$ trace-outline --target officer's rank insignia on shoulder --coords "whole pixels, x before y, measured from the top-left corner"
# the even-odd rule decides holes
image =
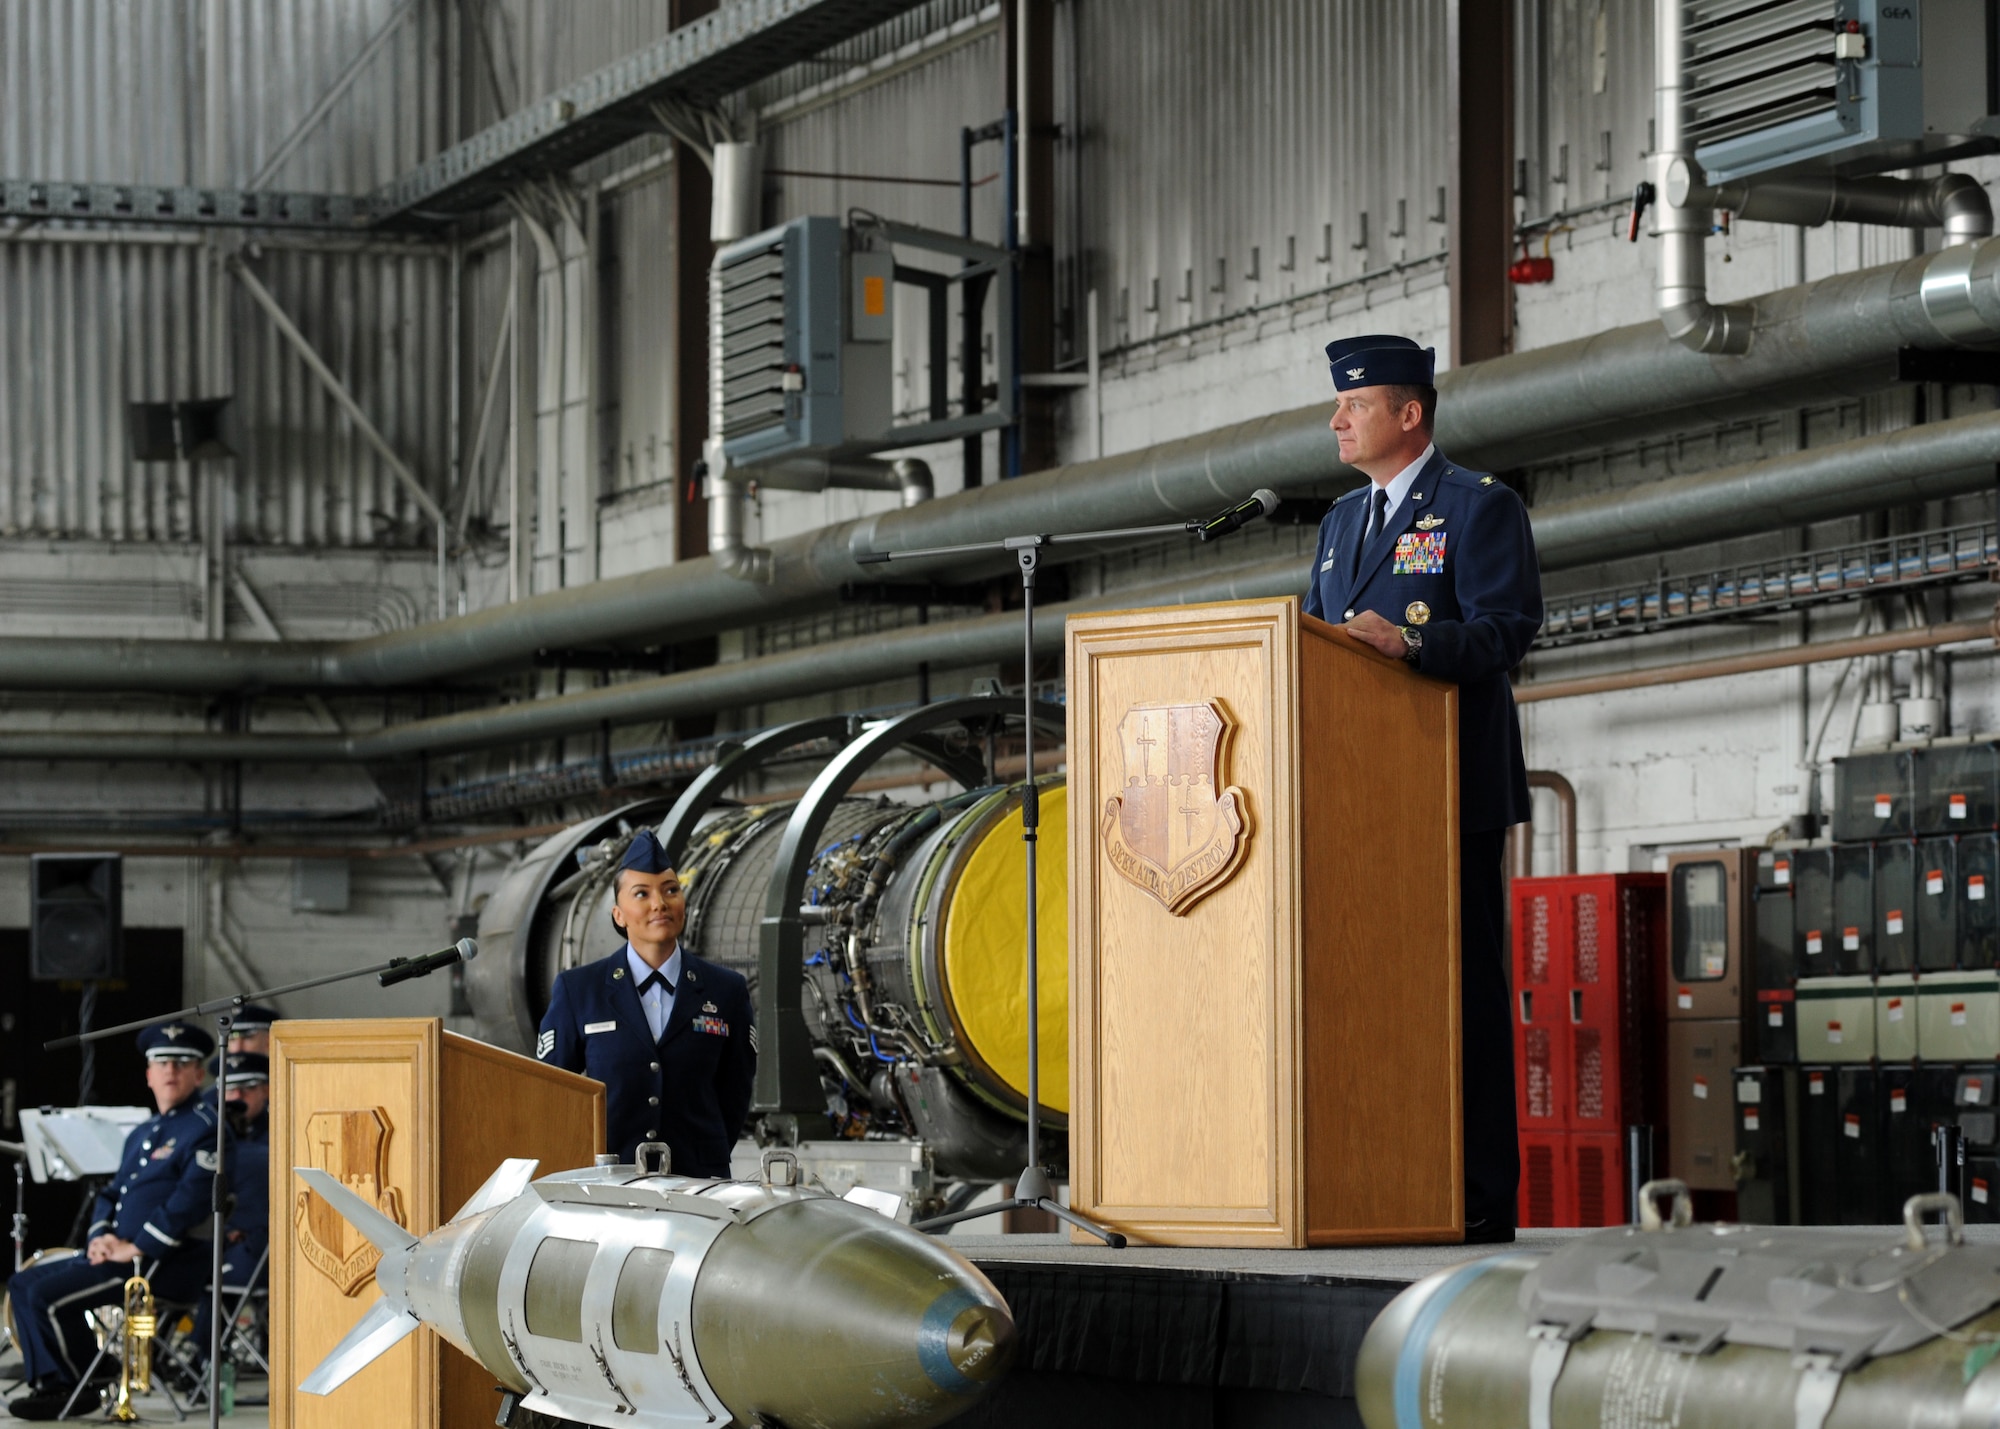
[[[1489,474],[1481,477],[1479,483],[1482,486],[1489,486],[1495,483],[1495,477]]]
[[[1415,523],[1419,529],[1429,531],[1442,524],[1445,519],[1434,514],[1427,514]]]

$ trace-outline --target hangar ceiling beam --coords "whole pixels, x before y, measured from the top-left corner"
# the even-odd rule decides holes
[[[491,207],[522,181],[567,171],[640,135],[661,130],[650,106],[668,98],[706,106],[914,8],[922,0],[733,0],[678,27],[661,39],[553,92],[413,169],[371,195],[373,209],[386,220],[448,221]]]
[[[1451,366],[1456,367],[1501,356],[1513,348],[1513,285],[1507,277],[1514,233],[1514,0],[1447,0],[1447,40],[1449,79],[1447,231]]]

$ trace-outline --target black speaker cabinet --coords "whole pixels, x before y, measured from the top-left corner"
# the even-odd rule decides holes
[[[122,856],[114,854],[46,854],[30,858],[31,977],[45,981],[76,981],[118,978],[123,972],[122,901]]]

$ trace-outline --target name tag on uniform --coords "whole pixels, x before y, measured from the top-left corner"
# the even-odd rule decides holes
[[[614,1031],[617,1025],[615,1019],[587,1024],[584,1026],[584,1031],[587,1035],[605,1032]]]
[[[1335,558],[1335,552],[1330,546],[1319,568],[1321,572],[1327,572],[1333,569]]]
[[[704,1016],[693,1019],[693,1030],[706,1034],[727,1037],[729,1033],[728,1023],[719,1017]]]
[[[1406,532],[1398,537],[1394,551],[1392,573],[1398,575],[1408,574],[1439,575],[1444,571],[1447,535],[1444,531],[1430,532]]]

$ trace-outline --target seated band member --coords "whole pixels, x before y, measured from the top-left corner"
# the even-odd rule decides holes
[[[138,1037],[157,1114],[128,1133],[120,1168],[96,1199],[85,1254],[42,1263],[15,1274],[10,1284],[11,1301],[29,1393],[9,1403],[10,1414],[20,1419],[51,1420],[59,1416],[95,1353],[95,1341],[83,1315],[89,1308],[121,1302],[126,1278],[145,1272],[159,1301],[192,1302],[207,1283],[211,1252],[208,1242],[190,1238],[211,1216],[217,1130],[213,1106],[202,1098],[203,1064],[214,1044],[198,1027],[176,1022],[143,1030]],[[78,1410],[95,1409],[87,1393],[78,1399]]]
[[[746,980],[739,973],[689,954],[679,944],[687,909],[677,875],[651,830],[642,829],[633,839],[616,877],[612,920],[628,942],[609,958],[558,975],[536,1048],[541,1061],[590,1076],[606,1085],[607,1147],[629,1164],[640,1141],[664,1141],[670,1149],[671,1171],[682,1175],[727,1178],[732,1151],[750,1104],[755,1071],[755,1032]]]
[[[230,1136],[226,1169],[233,1201],[226,1225],[222,1281],[226,1312],[252,1283],[269,1241],[269,1149],[268,1108],[270,1096],[268,1058],[258,1053],[229,1052],[225,1110]],[[204,1363],[210,1343],[210,1299],[204,1295],[197,1307],[193,1359]],[[221,1057],[209,1059],[210,1074],[221,1077]]]

